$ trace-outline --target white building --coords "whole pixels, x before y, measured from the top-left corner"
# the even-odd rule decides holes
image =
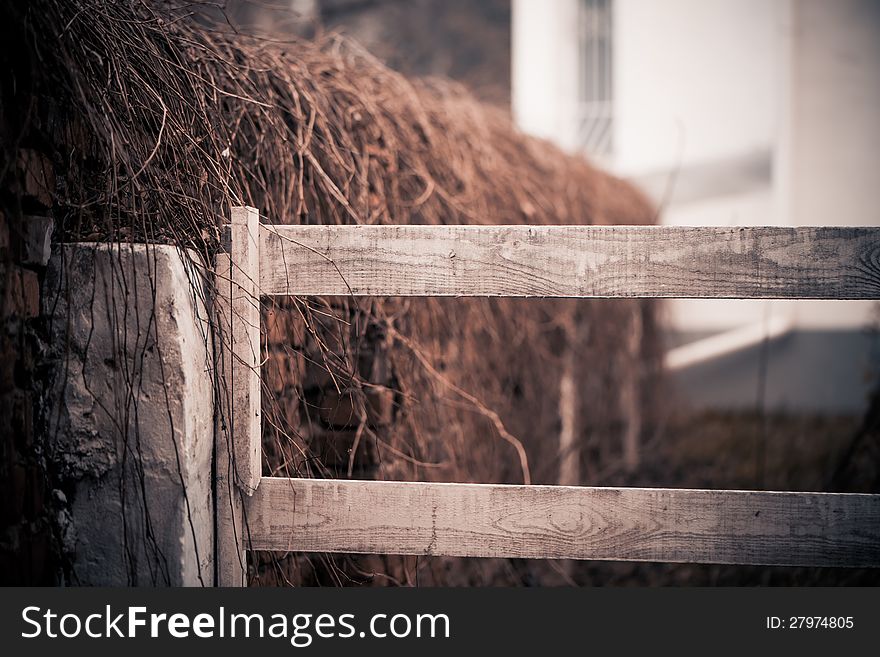
[[[880,225],[880,0],[513,0],[513,111],[518,124],[526,131],[553,140],[568,150],[586,152],[609,169],[642,185],[663,206],[663,223],[685,225]],[[770,335],[766,401],[769,407],[854,412],[862,409],[871,377],[870,340],[863,330],[875,320],[872,302],[682,300],[669,303],[669,325],[680,334],[716,335],[716,339],[675,353],[672,359],[680,365],[682,386],[696,404],[754,406],[761,342]],[[721,355],[739,345],[736,355]]]

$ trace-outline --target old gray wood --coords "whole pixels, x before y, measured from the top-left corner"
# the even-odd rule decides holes
[[[781,565],[880,566],[880,495],[739,491],[415,483],[264,478],[257,492],[246,501],[252,550],[373,553],[483,557],[551,558]]]
[[[259,271],[259,216],[256,209],[236,206],[231,213],[227,250],[217,255],[215,265],[215,284],[217,291],[214,309],[219,349],[217,401],[219,405],[215,435],[214,475],[216,549],[215,556],[216,582],[217,586],[247,586],[247,574],[245,544],[246,530],[241,496],[252,494],[261,481],[261,387],[259,365],[260,348]]]
[[[219,253],[215,263],[217,294],[214,311],[218,329],[219,363],[219,375],[216,379],[218,411],[215,416],[214,485],[216,546],[215,557],[216,585],[225,587],[246,585],[246,559],[240,487],[235,473],[234,420],[236,404],[242,400],[235,392],[232,341],[232,269],[229,253]]]
[[[229,402],[223,416],[231,431],[234,453],[235,482],[247,494],[251,494],[259,484],[261,476],[261,402],[260,357],[259,253],[259,214],[256,209],[247,207],[234,207],[230,215],[228,253],[218,254],[216,267],[218,316],[221,329],[222,349],[226,350],[222,359],[224,388]]]
[[[241,587],[247,585],[246,528],[244,523],[241,488],[234,483],[232,442],[230,433],[218,427],[216,438],[214,492],[215,498],[215,529],[216,533],[215,570],[215,586],[228,587]]]
[[[260,293],[267,295],[485,296],[560,297],[676,297],[880,299],[880,229],[863,227],[797,227],[533,226],[413,226],[373,225],[261,226]]]

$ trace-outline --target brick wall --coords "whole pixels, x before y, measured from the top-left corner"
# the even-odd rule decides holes
[[[34,148],[19,148],[13,154],[14,159],[3,182],[0,216],[0,488],[0,582],[7,584],[57,584],[61,559],[56,529],[63,518],[64,493],[52,490],[47,480],[44,451],[36,437],[36,421],[41,390],[40,358],[46,347],[42,337],[44,320],[40,316],[40,287],[49,255],[52,229],[51,207],[55,182],[54,171],[48,158]]]
[[[384,348],[384,337],[372,331],[361,337],[358,361],[348,375],[340,373],[331,375],[320,349],[291,301],[281,300],[264,312],[263,325],[266,329],[269,354],[262,368],[262,376],[271,394],[264,396],[264,417],[270,418],[264,425],[264,446],[270,465],[283,462],[299,450],[284,444],[293,439],[303,451],[313,457],[305,462],[300,458],[294,470],[271,474],[286,476],[302,476],[304,469],[312,475],[346,477],[350,466],[352,475],[359,478],[374,478],[379,461],[375,441],[368,438],[369,431],[384,432],[394,422],[396,405],[393,377]],[[291,436],[279,435],[287,431],[296,432]]]

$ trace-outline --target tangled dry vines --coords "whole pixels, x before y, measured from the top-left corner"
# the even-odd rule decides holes
[[[231,205],[258,206],[266,223],[555,223],[638,224],[653,222],[654,210],[638,192],[580,159],[515,131],[506,112],[481,105],[455,83],[439,80],[407,80],[341,37],[279,43],[240,33],[219,20],[216,7],[189,3],[124,0],[39,0],[4,10],[4,20],[26,27],[21,36],[34,97],[52,100],[41,131],[53,146],[60,177],[54,209],[62,240],[169,242],[194,251],[198,268],[210,263]],[[641,302],[474,300],[300,299],[265,307],[264,471],[282,476],[343,476],[483,482],[556,482],[560,413],[555,402],[565,362],[574,360],[583,480],[595,483],[619,460],[619,428],[636,416],[651,417],[647,402],[659,352],[653,336],[654,306]],[[378,572],[393,581],[409,581],[413,574],[397,561],[284,559],[277,555],[255,568],[259,581],[347,581]],[[463,565],[450,577],[439,560],[433,567],[437,581],[510,580],[510,568],[475,575]]]

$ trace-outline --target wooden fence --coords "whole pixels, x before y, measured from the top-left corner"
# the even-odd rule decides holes
[[[376,553],[494,557],[592,559],[773,565],[880,566],[880,495],[751,491],[494,485],[262,478],[260,470],[260,297],[274,295],[767,298],[880,299],[880,228],[815,227],[449,226],[277,226],[261,224],[254,208],[233,208],[226,251],[217,258],[218,313],[227,343],[221,356],[223,382],[217,436],[217,584],[238,586],[246,583],[245,550]]]

